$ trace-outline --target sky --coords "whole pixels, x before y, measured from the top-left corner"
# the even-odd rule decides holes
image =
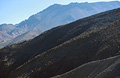
[[[93,2],[108,1],[120,1],[118,0],[0,0],[0,24],[6,23],[9,24],[16,24],[20,23],[20,22],[25,20],[26,19],[27,19],[32,15],[37,13],[43,10],[51,5],[56,4],[61,4],[65,5],[70,3],[73,2],[79,2],[77,3],[85,2],[89,2],[89,3]]]

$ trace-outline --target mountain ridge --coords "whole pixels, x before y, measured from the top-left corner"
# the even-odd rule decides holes
[[[58,4],[52,5],[51,6],[47,8],[42,11],[38,12],[38,13],[31,16],[27,19],[26,20],[19,23],[20,24],[13,25],[13,29],[12,30],[10,29],[12,31],[7,32],[6,34],[10,35],[12,38],[12,39],[16,37],[32,30],[41,31],[42,31],[42,32],[57,26],[66,24],[72,22],[81,18],[82,18],[98,13],[120,7],[120,2],[118,1],[113,1],[109,2],[105,2],[89,3],[73,3],[66,5],[62,5]],[[1,36],[1,40],[4,40],[4,38],[2,39],[3,36]],[[11,27],[8,25],[6,25],[7,28],[7,26]],[[5,41],[7,40],[3,41],[3,42],[7,42]],[[5,28],[4,31],[6,31]]]
[[[9,78],[23,77],[27,78],[28,77],[37,78],[41,77],[42,78],[47,78],[62,74],[71,70],[83,64],[87,63],[91,61],[100,60],[115,56],[120,55],[119,51],[120,51],[119,42],[120,44],[120,31],[119,33],[120,27],[120,8],[104,12],[78,20],[74,22],[64,25],[53,28],[45,32],[33,39],[28,41],[17,44],[11,45],[2,49],[0,49],[0,60],[1,64],[0,65],[3,68],[0,68],[0,77],[5,77],[6,76]]]

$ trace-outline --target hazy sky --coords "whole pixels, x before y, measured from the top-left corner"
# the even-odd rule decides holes
[[[68,4],[72,2],[80,2],[78,3],[83,2],[91,2],[106,1],[120,1],[118,0],[0,0],[0,24],[6,23],[9,24],[9,23],[16,24],[26,19],[28,19],[28,17],[41,11],[51,5],[56,3],[59,4]]]

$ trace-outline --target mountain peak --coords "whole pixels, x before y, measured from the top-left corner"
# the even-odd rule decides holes
[[[60,4],[54,4],[48,7],[49,8],[58,7],[59,6],[63,6]]]
[[[88,4],[88,2],[80,2],[82,3],[75,2],[71,2],[70,5],[75,4]]]
[[[51,6],[60,6],[62,4],[54,4]]]

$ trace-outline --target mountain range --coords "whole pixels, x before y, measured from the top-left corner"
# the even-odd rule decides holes
[[[1,49],[0,50],[0,78],[119,78],[120,76],[120,8],[108,11],[97,14],[81,19],[75,21],[64,25],[58,26],[44,32],[38,36],[31,40],[25,41],[21,43],[10,45]]]
[[[120,6],[120,2],[118,1],[112,1],[110,2],[103,2],[89,3],[85,2],[87,3],[71,3],[67,5],[63,5],[57,4],[52,5],[42,11],[41,11],[38,13],[31,16],[26,20],[21,22],[20,23],[15,25],[9,24],[4,24],[0,25],[0,42],[1,46],[3,46],[4,48],[4,46],[9,45],[9,44],[8,42],[12,41],[10,40],[17,37],[28,32],[33,31],[38,31],[36,32],[40,31],[40,33],[57,26],[66,24],[77,20],[81,18],[87,17],[91,15],[95,14],[109,10],[116,9],[114,8],[119,8]],[[21,42],[19,38],[18,40]],[[11,44],[12,44],[14,43],[10,43]],[[1,44],[6,44],[4,45]],[[31,38],[33,38],[32,36]],[[7,44],[6,43],[8,43],[8,44]]]

